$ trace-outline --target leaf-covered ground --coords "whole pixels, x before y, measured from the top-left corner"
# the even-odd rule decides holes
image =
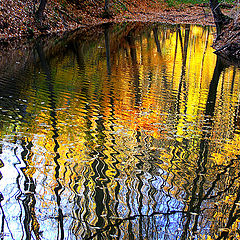
[[[151,22],[180,23],[185,23],[205,25],[214,25],[212,13],[208,4],[188,5],[180,5],[176,8],[170,8],[166,5],[164,0],[110,0],[110,6],[111,18],[103,18],[104,8],[104,0],[87,0],[83,1],[77,0],[48,0],[42,22],[37,21],[35,17],[35,13],[38,8],[40,0],[0,0],[0,49],[3,49],[6,44],[10,45],[17,39],[35,38],[43,34],[45,35],[66,33],[79,28],[83,28],[89,26],[93,26],[108,22],[124,22],[128,21],[141,22]],[[218,53],[223,53],[223,55],[233,55],[237,58],[240,58],[239,41],[240,34],[239,19],[235,19],[229,26],[226,26],[226,30],[215,43],[214,46]],[[224,13],[232,17],[235,13],[232,8],[223,9]]]
[[[49,1],[45,10],[43,20],[41,24],[34,18],[34,13],[38,7],[38,3],[34,6],[34,0],[5,0],[0,2],[0,40],[3,40],[21,37],[32,36],[39,36],[40,34],[59,33],[71,30],[88,25],[94,25],[106,22],[141,21],[145,22],[149,21],[153,22],[184,23],[213,24],[212,14],[211,13],[208,6],[201,5],[193,6],[181,6],[177,9],[171,8],[167,8],[162,2],[144,1],[137,0],[131,1],[113,1],[110,7],[113,18],[107,19],[102,18],[104,10],[103,1],[90,1],[90,0],[73,3],[55,0]]]

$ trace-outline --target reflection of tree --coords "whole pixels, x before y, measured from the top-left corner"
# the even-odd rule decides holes
[[[151,229],[155,223],[154,222],[153,218],[156,216],[160,215],[168,217],[169,216],[179,213],[184,213],[181,211],[171,211],[167,212],[155,212],[149,215],[140,214],[134,215],[123,219],[119,219],[121,218],[115,220],[115,223],[113,223],[98,231],[100,232],[95,234],[85,239],[89,240],[94,239],[100,233],[103,233],[109,231],[110,228],[119,227],[122,223],[127,222],[132,226],[131,221],[141,218],[140,224],[141,222],[141,224],[145,223],[143,221],[144,218],[147,219],[148,224],[149,232],[147,232],[147,235],[149,238],[152,237],[151,239],[155,239],[154,236],[154,229]],[[127,239],[134,239],[133,231],[132,233],[131,231]],[[143,234],[138,236],[141,237],[138,239],[143,239]]]
[[[172,107],[175,102],[173,98],[178,89],[180,94],[178,102],[182,100],[183,92],[186,97],[182,102],[179,111],[185,107],[190,95],[191,88],[189,79],[184,77],[192,74],[197,75],[196,71],[185,72],[191,37],[189,29],[178,29],[171,39],[171,32],[164,32],[159,29],[159,33],[153,29],[153,34],[142,35],[140,40],[131,32],[128,38],[133,38],[120,42],[129,54],[127,59],[123,50],[114,48],[114,34],[107,29],[100,45],[105,45],[106,55],[102,58],[103,49],[97,47],[87,55],[82,42],[75,42],[75,54],[74,71],[78,67],[76,79],[73,72],[64,69],[64,73],[69,74],[69,78],[54,79],[45,57],[41,55],[41,45],[38,50],[47,81],[47,95],[50,107],[50,137],[53,141],[54,153],[55,181],[57,185],[54,189],[57,200],[58,214],[57,218],[60,229],[63,225],[61,202],[69,201],[72,205],[71,224],[68,228],[73,237],[98,239],[123,238],[130,239],[135,237],[139,239],[169,239],[169,234],[179,235],[178,229],[184,224],[182,239],[188,239],[188,235],[197,228],[205,228],[200,225],[201,217],[205,212],[204,208],[228,192],[228,189],[236,182],[231,180],[227,186],[223,186],[223,178],[232,168],[236,161],[231,162],[225,166],[216,166],[209,159],[211,143],[209,133],[213,127],[212,118],[214,113],[218,83],[221,72],[221,65],[218,60],[210,86],[205,113],[204,126],[199,128],[204,132],[200,139],[196,138],[192,141],[187,138],[177,142],[165,138],[163,128],[170,131],[174,129],[179,113]],[[74,80],[70,83],[75,92],[71,93],[72,100],[68,105],[67,112],[56,110],[57,97],[55,86],[59,87],[64,81],[64,88],[70,78]],[[29,194],[24,202],[26,212],[34,211],[34,203],[33,195]],[[59,176],[63,176],[64,183],[71,196],[63,196]],[[31,213],[24,221],[26,232],[30,232],[31,218]],[[60,166],[60,152],[66,151],[67,161]],[[173,78],[171,88],[164,84],[170,82],[169,75],[173,70]],[[167,53],[168,59],[174,59],[173,65],[163,62]],[[47,121],[49,114],[39,116],[42,122]],[[67,54],[64,64],[73,62]],[[157,53],[161,41],[162,58]],[[67,233],[62,230],[59,234],[60,239]],[[161,34],[165,35],[165,46],[161,40]],[[150,129],[159,130],[157,137]],[[34,186],[30,176],[26,181]],[[99,83],[92,76],[98,74]],[[234,219],[236,210],[234,208],[231,219]],[[94,74],[89,73],[89,61],[91,65],[90,69]],[[176,41],[174,48],[168,47]],[[127,93],[133,98],[125,98]],[[69,130],[72,138],[69,143]],[[127,77],[122,76],[125,69]],[[198,116],[196,122],[203,119]],[[179,78],[175,77],[174,73],[179,74]],[[73,127],[74,120],[79,120]],[[111,51],[110,55],[110,35],[111,37]],[[199,45],[194,46],[198,52]],[[120,84],[124,85],[119,92]],[[205,74],[205,69],[203,75],[203,86]],[[42,130],[40,124],[37,131]],[[37,139],[39,145],[44,144]],[[57,69],[60,77],[62,72]],[[208,45],[206,39],[205,50]],[[196,91],[203,91],[198,87]],[[79,99],[82,104],[76,103]],[[209,169],[213,166],[218,169]],[[60,60],[59,67],[63,65]],[[135,123],[129,122],[136,119]],[[66,119],[71,115],[72,119]],[[195,118],[191,123],[195,124]],[[60,129],[64,122],[65,126]],[[204,43],[199,46],[204,47]],[[104,71],[99,73],[99,69]],[[123,113],[125,118],[121,118]],[[198,153],[198,158],[194,158]]]
[[[30,161],[32,161],[33,154],[31,150],[32,146],[33,146],[32,142],[27,143],[27,142],[22,139],[22,144],[23,150],[21,154],[22,160],[26,163],[27,167],[26,169],[23,169],[24,177],[25,175],[24,188],[25,197],[23,200],[23,204],[25,212],[25,217],[23,223],[25,230],[26,235],[26,239],[31,239],[31,231],[33,231],[36,237],[36,239],[40,239],[40,225],[38,222],[37,217],[35,211],[36,198],[35,197],[36,192],[35,191],[36,187],[36,183],[34,181],[32,177],[28,172],[29,172],[28,166]]]
[[[120,173],[117,165],[119,162],[117,159],[117,155],[119,155],[119,152],[115,150],[115,144],[116,146],[114,131],[114,126],[113,128],[115,117],[114,92],[111,73],[112,73],[111,67],[110,56],[110,32],[109,25],[105,25],[104,29],[105,41],[105,46],[107,62],[107,67],[108,77],[107,79],[109,83],[109,91],[110,113],[110,117],[109,119],[112,125],[111,128],[112,133],[110,134],[111,136],[111,147],[110,147],[112,152],[110,156],[111,156],[111,159],[107,159],[111,161],[112,161],[112,166],[115,172],[115,178],[119,177]],[[118,210],[119,201],[118,197],[120,190],[120,183],[116,180],[114,184],[115,185],[114,190],[114,196],[111,196],[110,192],[109,194],[108,192],[108,202],[105,203],[109,206],[112,201],[112,207],[108,206],[108,212],[107,216],[109,217],[114,216],[119,217]],[[112,235],[117,235],[119,239],[121,232],[118,226],[111,226],[109,229],[109,234]],[[109,179],[107,185],[106,183],[106,187],[113,187],[113,182]],[[108,226],[111,225],[111,221],[108,221]],[[106,177],[107,175],[107,167],[106,169]]]
[[[1,223],[1,240],[5,239],[4,238],[5,233],[4,235],[5,223],[6,223],[8,230],[12,239],[14,239],[13,233],[12,232],[9,226],[9,224],[6,218],[4,210],[2,204],[2,200],[3,202],[4,198],[1,192],[0,195],[0,207],[2,216]]]
[[[178,32],[180,40],[182,52],[182,63],[181,76],[178,89],[177,103],[177,107],[176,107],[178,112],[180,111],[180,107],[182,91],[182,89],[185,95],[186,85],[185,79],[186,71],[186,64],[188,49],[189,44],[190,30],[190,25],[186,25],[185,28],[185,34],[184,41],[184,45],[182,45],[182,40],[180,28],[178,28]],[[186,95],[185,96],[186,98]]]
[[[209,42],[209,38],[210,32],[209,27],[205,27],[204,30],[203,34],[206,30],[207,32],[207,37],[206,35],[205,45],[204,49],[203,56],[201,64],[201,72],[200,74],[202,78],[202,74],[204,70],[204,62],[206,54],[207,49]]]
[[[227,239],[228,235],[229,235],[230,229],[235,222],[239,219],[240,210],[237,204],[239,204],[240,198],[240,185],[237,190],[236,188],[237,195],[236,193],[236,197],[230,209],[227,222],[224,229],[227,229],[224,231],[222,231],[218,238],[215,238],[218,240],[223,239]],[[239,161],[240,159],[236,159]],[[240,173],[239,176],[237,177],[240,177]]]
[[[76,56],[77,61],[79,70],[80,72],[84,72],[85,70],[85,64],[83,52],[83,46],[80,40],[79,41],[75,40],[77,41],[73,41],[70,46],[71,47],[73,51]]]
[[[110,224],[109,217],[113,214],[110,209],[110,204],[111,198],[107,186],[110,181],[107,175],[108,167],[107,161],[107,157],[104,153],[106,147],[105,145],[106,137],[104,131],[105,131],[104,120],[100,117],[96,121],[97,126],[96,129],[96,148],[91,147],[92,145],[92,136],[90,114],[90,108],[87,113],[86,118],[88,125],[85,132],[86,136],[86,144],[89,148],[89,157],[93,160],[89,167],[86,168],[90,170],[85,172],[89,175],[84,176],[83,182],[84,188],[82,206],[81,206],[79,197],[76,194],[76,206],[78,206],[75,216],[83,206],[87,211],[80,213],[79,218],[83,219],[87,223],[84,227],[88,230],[84,233],[85,237],[91,233],[90,226],[99,229],[104,228],[104,226]],[[94,226],[88,223],[90,216],[94,214],[89,211],[90,203],[94,200],[95,205],[94,209],[90,209],[95,212],[96,218],[94,222]],[[97,234],[100,239],[101,236],[101,230],[96,230]],[[92,182],[94,187],[90,189],[88,182]],[[75,184],[77,184],[77,179],[75,179]],[[81,226],[79,224],[78,228]],[[76,231],[78,230],[76,227]]]
[[[5,215],[4,211],[1,204],[2,200],[4,199],[2,193],[0,193],[0,207],[2,216],[1,221],[1,233],[0,231],[1,237],[0,236],[1,240],[5,239],[4,238],[4,229]],[[10,232],[11,236],[12,236],[11,230]]]
[[[208,171],[207,167],[208,163],[210,139],[211,131],[213,123],[213,119],[215,107],[217,93],[217,89],[220,76],[224,68],[224,66],[221,59],[218,56],[212,79],[209,88],[207,102],[205,110],[205,114],[204,125],[202,129],[203,133],[200,142],[199,151],[198,155],[197,168],[195,172],[196,175],[192,183],[192,189],[190,195],[190,199],[189,203],[187,207],[186,219],[184,225],[183,232],[180,239],[187,239],[190,232],[190,225],[192,234],[196,234],[198,227],[202,206],[204,202],[208,199],[213,199],[221,196],[225,192],[226,192],[233,186],[234,180],[227,186],[225,190],[221,190],[216,195],[217,185],[220,181],[222,176],[224,176],[229,169],[234,165],[234,161],[232,161],[221,170],[211,182],[210,185],[206,192],[205,187],[208,181],[206,177],[207,171]],[[228,221],[227,226],[228,228],[232,223],[233,216],[232,219]],[[226,235],[226,231],[220,236]],[[240,194],[238,192],[237,197],[238,199]],[[216,193],[213,195],[211,194]]]
[[[54,189],[55,194],[56,196],[56,200],[58,208],[58,215],[57,219],[58,221],[60,234],[58,231],[59,236],[58,237],[60,240],[64,239],[63,219],[63,215],[60,203],[61,202],[61,198],[59,192],[62,188],[62,186],[59,180],[59,175],[60,165],[58,161],[60,159],[60,155],[58,151],[59,147],[59,144],[57,139],[59,135],[58,132],[57,124],[56,103],[56,98],[54,90],[53,79],[51,75],[51,70],[44,53],[43,48],[41,44],[41,42],[37,42],[36,47],[43,70],[45,72],[46,78],[46,83],[48,87],[49,97],[51,122],[53,135],[52,137],[55,145],[54,148],[55,155],[54,157],[54,161],[56,165],[55,172],[55,177],[57,184],[57,185]]]
[[[154,39],[156,44],[157,50],[157,52],[161,55],[162,55],[161,51],[160,42],[158,38],[158,31],[157,27],[154,27],[153,29]]]
[[[86,93],[90,90],[86,88],[85,97],[89,100],[86,104],[85,108],[86,112],[85,119],[85,145],[88,150],[87,154],[91,162],[85,166],[80,172],[85,174],[82,177],[77,170],[78,164],[74,166],[71,178],[73,178],[74,202],[74,211],[73,215],[77,217],[78,221],[73,222],[73,230],[75,235],[79,235],[80,231],[82,236],[89,236],[94,229],[101,229],[110,224],[110,216],[117,215],[117,208],[118,200],[114,208],[112,201],[115,201],[114,196],[111,196],[108,189],[110,183],[110,188],[113,187],[107,173],[109,170],[109,161],[108,156],[104,153],[107,148],[106,146],[105,121],[103,117],[104,113],[104,109],[103,105],[104,101],[101,94],[99,94],[99,106],[97,118],[95,121],[96,127],[93,131],[93,121],[92,123],[93,114],[89,99]],[[111,114],[113,120],[114,118],[114,112],[113,91],[111,88],[109,93],[111,108]],[[107,80],[111,86],[111,74],[110,63],[107,67],[109,71]],[[120,235],[120,230],[111,227],[108,234],[115,234],[117,231]],[[116,199],[120,188],[119,183],[114,187]],[[82,196],[78,193],[79,189],[78,188],[80,184],[84,190]],[[105,36],[106,44],[106,48],[109,48],[109,43],[108,36]],[[102,235],[100,230],[96,230],[96,234],[100,239]],[[106,49],[108,59],[110,60],[110,49]],[[116,176],[118,176],[119,172],[115,166]],[[111,155],[111,157],[116,159],[115,154]],[[92,222],[92,216],[94,216],[94,221]],[[114,143],[114,134],[112,140]],[[94,201],[94,207],[91,205]],[[118,163],[113,163],[111,164],[115,165]],[[107,29],[105,33],[107,34]]]
[[[137,59],[137,55],[135,42],[134,38],[131,34],[131,31],[127,37],[127,39],[129,46],[130,50],[130,54],[132,62],[134,86],[135,98],[135,106],[139,106],[141,101],[141,94],[140,85],[139,72]]]
[[[35,210],[36,199],[34,193],[35,195],[35,183],[34,183],[32,178],[26,178],[25,184],[25,191],[27,191],[25,199],[23,200],[23,204],[25,212],[25,218],[23,222],[26,234],[26,239],[31,239],[31,231],[33,231],[36,237],[36,239],[40,239],[40,225],[38,222]]]
[[[109,28],[109,24],[105,24],[104,27],[105,44],[106,53],[107,65],[107,69],[108,75],[111,75],[111,70],[110,55],[110,39]]]
[[[177,25],[176,36],[175,44],[174,59],[173,64],[172,79],[173,82],[175,70],[176,61],[178,46],[178,37],[182,35],[180,34],[179,33],[180,29],[180,25]]]

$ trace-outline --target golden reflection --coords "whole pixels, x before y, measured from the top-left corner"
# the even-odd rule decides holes
[[[103,38],[96,42],[76,40],[69,45],[64,56],[49,59],[42,53],[40,44],[37,49],[39,66],[33,68],[41,74],[35,76],[26,92],[29,96],[26,112],[31,113],[26,122],[15,122],[16,134],[29,143],[26,167],[23,171],[26,178],[36,179],[36,192],[29,199],[28,207],[32,215],[32,228],[37,239],[45,224],[43,220],[51,214],[56,230],[53,235],[66,236],[69,229],[81,240],[98,234],[107,239],[110,236],[123,239],[129,239],[133,236],[157,239],[168,234],[185,239],[194,234],[200,239],[205,236],[209,239],[216,239],[222,236],[219,228],[227,228],[232,236],[237,236],[238,219],[231,216],[238,213],[236,201],[239,197],[236,193],[240,188],[238,181],[239,171],[240,137],[236,130],[239,105],[239,69],[235,67],[226,67],[218,60],[211,47],[214,36],[212,28],[188,25],[182,26],[155,25],[145,29],[140,25],[127,25],[109,29],[105,26]],[[8,129],[2,128],[1,137],[7,139],[5,135],[11,131],[11,124]],[[175,210],[174,214],[161,215]],[[145,227],[153,226],[148,232]],[[225,209],[235,204],[235,208]],[[225,211],[225,221],[221,211]]]

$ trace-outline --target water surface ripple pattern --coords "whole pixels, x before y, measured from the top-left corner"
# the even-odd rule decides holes
[[[39,39],[29,51],[24,63],[14,61],[11,57],[12,65],[0,65],[0,110],[1,114],[0,163],[0,238],[5,240],[12,239],[170,239],[239,239],[240,187],[240,160],[239,68],[229,65],[212,53],[211,45],[213,41],[215,28],[190,25],[172,25],[156,24],[152,25],[127,23],[113,26],[104,25],[99,36],[77,36],[59,41],[49,41],[48,45]]]

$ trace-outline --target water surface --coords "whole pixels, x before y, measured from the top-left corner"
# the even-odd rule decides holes
[[[240,124],[239,106],[240,94],[239,68],[228,64],[214,54],[211,47],[215,32],[215,28],[190,25],[147,25],[130,23],[113,26],[103,26],[96,37],[82,34],[47,44],[40,39],[28,50],[20,52],[21,61],[11,60],[0,68],[0,144],[1,148],[0,213],[1,239],[207,239],[235,239],[239,238],[240,188],[239,178],[240,142],[239,128]]]

